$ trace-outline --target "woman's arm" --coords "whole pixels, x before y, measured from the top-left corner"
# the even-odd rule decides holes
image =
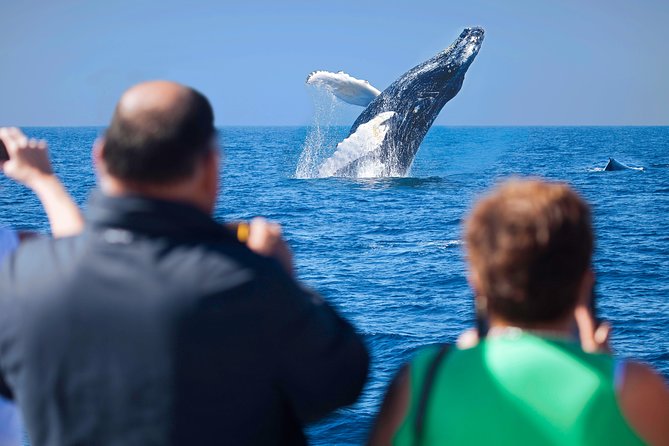
[[[2,163],[2,169],[7,176],[26,186],[35,192],[42,204],[48,217],[54,238],[78,234],[83,228],[84,223],[79,209],[53,172],[49,158],[46,142],[29,139],[17,128],[0,128],[0,137],[6,148],[9,159]]]
[[[652,446],[669,445],[669,389],[661,376],[647,366],[639,363],[625,363],[625,373],[621,388],[618,393],[619,404],[624,415],[629,424],[641,438]]]
[[[368,444],[371,446],[388,446],[392,444],[392,440],[405,418],[410,404],[410,365],[405,365],[398,373],[390,385],[383,402],[374,426],[372,430]]]

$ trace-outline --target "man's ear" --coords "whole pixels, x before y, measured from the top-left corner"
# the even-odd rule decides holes
[[[216,188],[218,185],[218,177],[220,160],[220,156],[217,150],[211,150],[205,155],[204,160],[205,168],[207,173],[208,181],[216,183]]]
[[[219,184],[219,175],[220,155],[217,149],[209,152],[202,158],[202,166],[203,164],[201,179],[201,189],[206,195],[207,205],[207,209],[209,212],[213,212],[218,194]]]
[[[104,155],[105,147],[105,140],[102,138],[98,138],[93,145],[92,155],[94,167],[100,189],[107,193],[111,192],[113,183],[112,178],[109,174]]]
[[[104,138],[97,138],[94,143],[92,153],[93,162],[96,172],[99,176],[102,174],[106,173],[106,165],[104,159],[104,145],[105,143]]]

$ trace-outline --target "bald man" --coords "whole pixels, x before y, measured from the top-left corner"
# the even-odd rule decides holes
[[[94,150],[100,189],[89,201],[86,228],[81,235],[58,240],[40,240],[24,244],[0,272],[0,394],[18,400],[30,438],[35,445],[240,445],[305,444],[302,426],[356,400],[367,377],[368,355],[356,332],[321,298],[304,290],[292,277],[292,258],[277,226],[258,219],[251,224],[248,243],[241,243],[228,229],[211,219],[218,191],[219,156],[212,110],[206,98],[195,90],[170,82],[149,82],[132,88],[122,96],[107,132]]]

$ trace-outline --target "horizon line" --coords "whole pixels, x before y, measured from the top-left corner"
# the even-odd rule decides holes
[[[559,127],[669,127],[669,123],[665,124],[444,124],[432,125],[431,128],[460,128],[464,127],[475,128],[520,128]],[[313,127],[313,124],[215,124],[215,128],[238,128],[242,127],[246,128],[255,127],[282,128]],[[105,128],[110,125],[104,125],[8,125],[2,127],[35,128]],[[350,127],[350,124],[341,124],[339,125],[332,125],[328,127]]]

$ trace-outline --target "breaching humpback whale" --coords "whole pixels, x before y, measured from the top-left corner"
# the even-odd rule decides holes
[[[381,93],[366,81],[356,79],[342,72],[334,73],[319,71],[311,73],[307,79],[308,84],[324,85],[337,97],[349,103],[366,107],[351,127],[348,137],[339,143],[334,154],[323,162],[318,173],[319,177],[336,176],[365,177],[402,176],[408,171],[424,137],[444,105],[460,91],[466,72],[479,51],[484,35],[484,30],[478,27],[466,28],[450,46],[433,57],[408,71]]]
[[[609,160],[607,164],[604,169],[605,171],[609,171],[630,170],[642,171],[645,169],[642,167],[631,167],[624,164],[618,161],[613,158],[609,158]]]

